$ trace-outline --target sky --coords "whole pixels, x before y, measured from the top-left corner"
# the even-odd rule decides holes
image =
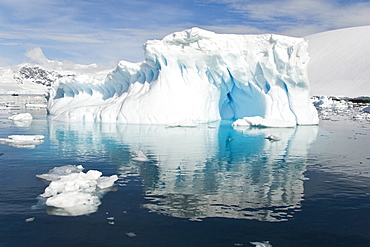
[[[196,27],[219,33],[254,34],[273,33],[299,37],[330,30],[358,26],[370,25],[370,0],[212,0],[77,0],[0,0],[0,66],[16,65],[36,58],[31,56],[43,56],[34,51],[42,51],[49,60],[66,61],[83,64],[95,63],[106,66],[115,66],[119,60],[126,60],[132,62],[139,62],[144,60],[142,45],[148,40],[155,39],[161,39],[165,36],[174,32]]]

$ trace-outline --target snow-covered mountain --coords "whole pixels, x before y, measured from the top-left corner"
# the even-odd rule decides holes
[[[305,37],[309,42],[308,50],[311,57],[308,68],[308,73],[311,89],[311,95],[322,95],[342,97],[351,97],[370,96],[370,26],[362,26],[331,31],[315,34]]]
[[[83,74],[91,75],[92,74],[98,74],[104,71],[104,73],[109,73],[108,72],[100,68],[95,64],[86,65],[74,64],[70,62],[64,62],[48,60],[44,55],[40,48],[35,48],[26,54],[30,60],[29,62],[13,66],[4,67],[0,67],[0,94],[46,94],[48,90],[58,79],[65,78],[71,78]]]

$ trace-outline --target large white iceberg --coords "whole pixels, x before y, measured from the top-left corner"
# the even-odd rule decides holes
[[[144,46],[145,61],[138,63],[120,62],[115,70],[106,76],[98,75],[93,77],[85,75],[70,78],[66,77],[62,78],[51,91],[48,106],[48,112],[60,120],[94,122],[162,124],[187,123],[202,123],[225,119],[235,119],[258,116],[267,119],[271,119],[298,124],[318,124],[317,113],[309,98],[309,84],[307,74],[307,66],[309,59],[307,51],[307,42],[303,39],[271,34],[259,35],[244,35],[218,34],[197,28],[167,35],[163,40],[151,40],[146,42]]]

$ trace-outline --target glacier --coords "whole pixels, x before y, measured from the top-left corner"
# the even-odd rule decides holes
[[[143,45],[145,61],[137,63],[120,61],[116,69],[107,74],[83,75],[61,78],[50,91],[47,111],[57,120],[81,122],[91,122],[180,125],[204,123],[225,119],[238,119],[257,116],[269,120],[280,121],[302,125],[318,124],[318,114],[310,100],[309,93],[310,89],[307,71],[309,56],[307,51],[308,43],[303,39],[272,34],[254,35],[219,34],[198,28],[173,33],[160,40],[149,40]]]

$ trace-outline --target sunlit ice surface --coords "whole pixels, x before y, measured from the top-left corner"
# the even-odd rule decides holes
[[[365,246],[369,243],[368,224],[370,204],[369,177],[369,156],[366,150],[369,133],[369,122],[365,119],[352,119],[352,108],[351,112],[337,111],[326,113],[319,126],[299,126],[295,128],[255,128],[231,127],[232,121],[216,122],[194,126],[176,127],[162,125],[84,124],[52,121],[41,111],[31,112],[34,120],[28,125],[18,125],[7,119],[9,113],[2,110],[0,122],[1,137],[12,135],[44,135],[44,142],[31,148],[25,148],[0,144],[1,200],[0,215],[1,219],[0,238],[4,246],[25,246],[30,243],[40,246],[56,245],[121,246],[250,246],[250,242],[268,242],[273,246],[320,246],[324,241],[326,246],[345,246],[351,243],[357,246]],[[37,196],[45,191],[47,184],[36,179],[36,175],[47,173],[50,169],[66,165],[81,165],[87,170],[99,170],[106,176],[119,175],[115,190],[106,194],[95,211],[82,216],[66,217],[54,216],[55,208],[45,206],[37,207]],[[271,135],[279,137],[279,141],[271,141],[265,138]]]

